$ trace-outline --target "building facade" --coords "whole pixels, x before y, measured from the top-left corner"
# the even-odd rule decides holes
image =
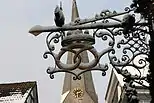
[[[38,103],[38,99],[37,86],[36,82],[23,82],[19,83],[14,83],[0,84],[0,103]]]
[[[112,69],[111,74],[108,86],[105,97],[105,103],[128,103],[127,100],[126,92],[123,89],[124,84],[123,79],[124,78],[120,75],[114,70],[113,71]],[[138,85],[136,85],[136,89],[138,93],[138,96],[137,94],[139,101],[139,103],[150,103],[150,99],[151,101],[150,97],[149,90],[146,88],[142,86]]]

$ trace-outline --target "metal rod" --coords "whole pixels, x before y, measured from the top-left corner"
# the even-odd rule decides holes
[[[123,26],[121,23],[114,22],[110,23],[104,23],[100,22],[98,23],[92,24],[88,24],[80,25],[72,26],[68,24],[64,25],[63,27],[49,26],[39,26],[39,25],[32,27],[29,31],[29,33],[33,33],[31,34],[35,35],[33,34],[37,32],[39,34],[43,32],[55,32],[62,31],[75,30],[80,29],[78,30],[89,29],[97,29],[95,28],[99,29],[108,28],[113,28],[114,27],[119,28]],[[147,23],[139,23],[135,24],[135,26],[142,25],[147,25]]]

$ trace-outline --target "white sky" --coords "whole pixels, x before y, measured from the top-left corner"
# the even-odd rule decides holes
[[[46,60],[42,58],[43,53],[47,50],[45,42],[45,35],[41,35],[37,37],[35,37],[28,33],[28,30],[33,26],[38,24],[41,25],[54,25],[53,20],[54,17],[53,14],[54,9],[60,0],[0,0],[0,31],[1,29],[0,38],[0,83],[16,82],[27,81],[37,81],[38,84],[39,100],[40,103],[60,103],[60,99],[61,95],[63,80],[63,74],[56,74],[55,79],[51,80],[46,72],[47,67],[50,65],[52,66],[52,60],[50,59]],[[100,13],[102,9],[107,9],[119,11],[124,11],[125,7],[130,5],[131,1],[132,0],[77,0],[77,4],[79,9],[80,17],[81,18],[93,17],[96,13]],[[102,74],[98,72],[93,73],[95,83],[96,91],[98,95],[99,99],[99,103],[104,103],[104,97],[110,73],[108,72],[107,76],[103,77],[100,75]],[[63,8],[67,24],[70,20],[71,12],[71,0],[62,0],[63,4]]]

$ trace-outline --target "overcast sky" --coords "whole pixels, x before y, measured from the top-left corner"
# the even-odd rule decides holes
[[[40,103],[60,103],[61,92],[62,90],[63,78],[64,74],[60,73],[60,74],[55,75],[55,79],[51,80],[46,72],[46,70],[49,65],[52,66],[52,59],[45,60],[42,56],[47,49],[45,42],[45,34],[39,35],[41,36],[35,37],[27,32],[33,26],[38,24],[41,25],[54,25],[53,20],[54,17],[53,14],[54,9],[60,0],[0,0],[0,31],[1,29],[0,36],[0,83],[16,82],[29,81],[37,81],[38,84],[39,100]],[[78,10],[79,8],[80,18],[93,17],[96,13],[100,13],[104,9],[114,10],[119,11],[124,11],[125,6],[130,6],[131,0],[77,0]],[[93,75],[95,83],[96,91],[98,95],[99,99],[99,103],[104,103],[104,96],[106,92],[106,89],[110,73],[108,71],[106,77],[102,77],[100,72],[94,72]],[[64,13],[66,18],[66,22],[70,22],[71,10],[71,6],[72,0],[62,0]]]

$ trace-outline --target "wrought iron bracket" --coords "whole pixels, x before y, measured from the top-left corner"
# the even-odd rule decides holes
[[[125,70],[130,74],[129,68],[132,68],[136,70],[137,74],[134,74],[130,77],[136,77],[132,79],[136,82],[146,87],[148,85],[144,85],[143,81],[147,81],[146,76],[142,76],[141,70],[145,68],[148,64],[147,60],[149,53],[149,25],[147,21],[142,18],[139,20],[135,20],[135,14],[129,14],[132,10],[127,8],[127,11],[122,13],[112,12],[106,10],[102,12],[94,18],[86,19],[78,19],[73,22],[66,24],[61,27],[51,26],[46,27],[38,26],[33,27],[30,31],[30,33],[38,34],[44,32],[51,32],[47,36],[46,41],[49,51],[44,53],[44,58],[46,58],[50,55],[53,56],[56,65],[54,68],[50,67],[47,69],[47,73],[50,74],[50,77],[53,78],[53,74],[59,72],[67,72],[72,74],[75,76],[74,79],[80,79],[81,74],[87,71],[94,70],[98,70],[102,71],[104,76],[106,70],[111,66],[111,67],[115,68],[117,72],[127,78]],[[85,51],[89,51],[95,56],[93,61],[89,63],[82,63],[81,53]],[[70,52],[74,54],[73,60],[73,64],[65,64],[61,62],[61,58],[66,52]],[[103,42],[107,42],[107,45],[104,45],[105,48],[99,53],[94,47],[96,39],[102,39]],[[107,64],[100,65],[99,61],[104,55],[108,56],[109,63]],[[55,47],[52,43],[59,43],[60,39],[62,47],[58,53],[54,53]],[[73,71],[76,69],[82,70],[77,74]],[[119,20],[119,16],[123,16],[123,18]],[[93,29],[92,33],[88,32]]]
[[[149,59],[150,51],[151,45],[149,48],[150,35],[152,37],[154,37],[150,34],[154,31],[151,31],[152,26],[151,22],[153,18],[153,12],[148,8],[152,8],[150,3],[153,1],[147,1],[150,2],[145,4],[147,5],[143,5],[144,0],[139,1],[135,0],[133,1],[135,2],[131,5],[131,9],[127,7],[124,12],[118,13],[115,11],[112,12],[108,10],[103,10],[100,14],[96,14],[94,18],[82,19],[78,18],[73,22],[66,24],[61,24],[56,23],[57,26],[41,26],[37,25],[30,29],[29,33],[31,33],[36,36],[44,32],[49,32],[46,38],[46,42],[48,50],[43,56],[46,60],[50,54],[54,59],[55,63],[55,67],[49,67],[46,72],[49,74],[51,79],[53,79],[55,73],[60,72],[65,72],[70,73],[75,76],[73,78],[74,80],[81,79],[81,74],[82,74],[88,71],[98,70],[101,71],[103,76],[105,76],[107,69],[112,68],[116,70],[118,74],[123,75],[125,84],[124,89],[126,92],[128,99],[129,103],[138,103],[137,93],[133,84],[134,82],[139,84],[149,89],[149,82],[151,85],[150,78],[151,78],[147,71],[149,67]],[[73,60],[72,64],[69,64],[61,62],[61,57],[68,52],[73,53]],[[90,62],[86,63],[82,62],[82,56],[81,54],[86,51],[88,51],[95,57]],[[98,52],[95,48],[96,41],[101,39],[103,43],[102,47],[102,51]],[[56,45],[54,45],[60,42],[61,44],[61,48],[59,52],[55,52]],[[136,17],[134,13],[132,14],[133,11],[140,13],[140,19],[135,19]],[[104,56],[108,63],[100,64],[100,61]],[[62,14],[62,17],[58,19],[60,19],[62,23],[64,19]],[[78,69],[78,73],[75,72],[76,69]],[[149,11],[146,13],[147,9]]]

